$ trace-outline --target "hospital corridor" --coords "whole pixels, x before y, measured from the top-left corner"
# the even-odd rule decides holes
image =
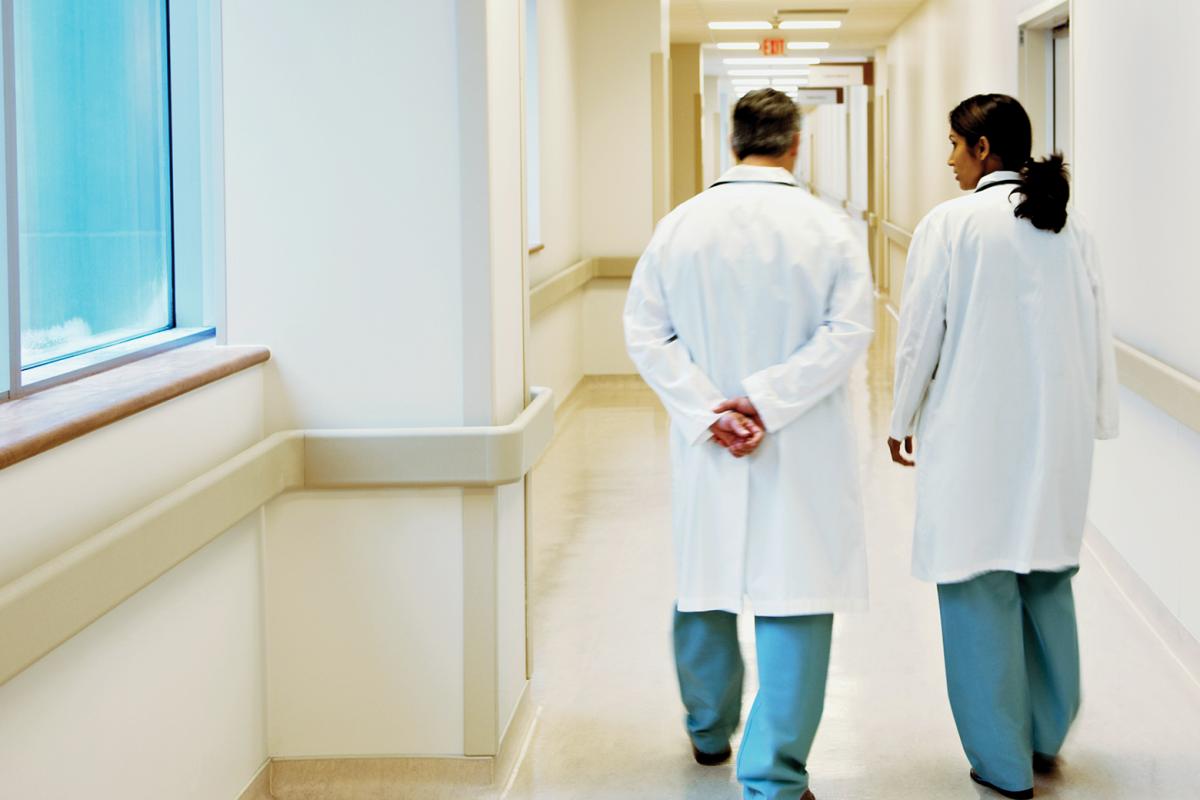
[[[3,274],[0,278],[0,800],[1124,800],[1200,800],[1200,272],[1195,268],[1200,97],[1191,49],[1200,3],[1166,0],[415,0],[0,0]]]

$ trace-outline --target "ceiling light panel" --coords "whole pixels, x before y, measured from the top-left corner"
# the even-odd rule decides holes
[[[779,27],[782,30],[831,30],[841,28],[843,22],[835,20],[791,20],[780,22]]]
[[[807,76],[811,71],[803,69],[732,69],[727,72],[731,76],[754,77],[792,77]]]
[[[743,66],[765,67],[780,66],[803,66],[820,64],[822,59],[813,57],[761,57],[757,58],[726,58],[722,61],[729,67]]]
[[[760,44],[756,42],[721,42],[717,44],[717,48],[721,50],[752,50],[756,51],[760,49]]]
[[[830,47],[830,42],[805,42],[798,41],[794,42],[788,42],[787,49],[792,50],[824,50]]]
[[[722,22],[709,22],[708,27],[712,30],[773,30],[773,25],[767,21],[724,21]]]

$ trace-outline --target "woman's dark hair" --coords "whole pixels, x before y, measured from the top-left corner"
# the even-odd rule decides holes
[[[1032,127],[1027,113],[1016,99],[1002,94],[983,94],[967,98],[949,114],[951,128],[973,148],[981,137],[987,136],[991,151],[1001,159],[1003,169],[1020,172],[1021,184],[1014,192],[1025,196],[1014,211],[1016,217],[1028,219],[1035,227],[1057,233],[1065,226],[1070,188],[1069,175],[1061,154],[1056,153],[1044,159],[1034,160],[1031,156]]]

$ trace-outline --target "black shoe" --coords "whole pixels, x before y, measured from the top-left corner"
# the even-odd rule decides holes
[[[708,753],[700,750],[693,744],[692,748],[695,761],[699,764],[706,766],[713,766],[722,764],[729,760],[732,754],[731,748],[727,745],[722,751],[715,753]]]
[[[979,776],[972,770],[970,774],[971,779],[976,783],[997,792],[1003,796],[1015,800],[1030,800],[1035,796],[1032,788],[1014,791],[1003,789],[995,785],[988,782]]]
[[[1057,756],[1052,756],[1034,752],[1032,758],[1032,766],[1034,773],[1041,775],[1052,775],[1058,772],[1059,764]]]

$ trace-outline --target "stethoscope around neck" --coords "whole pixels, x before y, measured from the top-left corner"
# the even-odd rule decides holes
[[[1009,185],[1023,185],[1023,181],[1019,179],[1006,179],[1004,180],[995,181],[983,186],[979,187],[974,190],[974,194],[991,188],[996,186]]]

